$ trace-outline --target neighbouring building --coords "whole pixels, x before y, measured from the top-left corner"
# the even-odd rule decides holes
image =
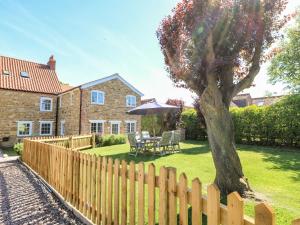
[[[262,106],[266,106],[271,105],[279,101],[283,96],[268,96],[264,97],[252,98],[250,94],[246,93],[248,94],[241,94],[234,97],[231,103],[231,106],[240,107],[244,107],[252,105]]]
[[[103,135],[108,134],[123,134],[140,130],[141,116],[130,115],[126,114],[128,110],[141,104],[141,97],[143,94],[130,84],[123,78],[117,74],[106,77],[74,87],[65,84],[61,84],[55,71],[56,61],[52,55],[47,64],[41,64],[12,58],[3,56],[0,56],[0,146],[4,147],[10,146],[25,137],[34,136],[76,135],[81,134],[98,133]]]

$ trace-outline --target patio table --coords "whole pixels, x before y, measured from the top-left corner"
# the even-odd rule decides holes
[[[145,149],[147,149],[147,145],[148,147],[149,145],[151,150],[153,147],[154,153],[155,155],[156,153],[157,144],[161,139],[161,137],[148,137],[146,138],[142,138],[142,140],[145,144]]]

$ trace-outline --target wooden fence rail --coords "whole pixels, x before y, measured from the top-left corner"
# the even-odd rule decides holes
[[[170,224],[191,225],[202,225],[202,215],[207,216],[207,225],[275,225],[275,215],[272,209],[263,202],[255,206],[255,217],[251,218],[244,215],[244,203],[242,198],[235,192],[228,195],[227,206],[220,203],[220,192],[215,185],[210,185],[207,190],[207,196],[202,194],[202,184],[198,178],[193,180],[191,188],[188,187],[188,178],[184,173],[180,175],[177,183],[176,168],[160,167],[158,175],[154,164],[149,164],[146,173],[144,163],[129,162],[129,166],[126,161],[113,160],[109,158],[87,154],[54,144],[60,141],[41,141],[25,139],[24,144],[23,160],[29,167],[40,175],[50,185],[87,218],[95,224],[110,224],[118,225],[133,224],[165,225]],[[73,148],[91,143],[82,138],[80,144],[74,141]],[[295,220],[291,225],[298,225],[300,220]],[[89,136],[89,140],[94,139]]]
[[[95,135],[93,134],[91,135],[71,136],[64,136],[48,137],[50,136],[44,137],[33,137],[29,139],[32,141],[37,141],[63,147],[72,149],[73,150],[78,150],[87,149],[93,147],[95,147]]]

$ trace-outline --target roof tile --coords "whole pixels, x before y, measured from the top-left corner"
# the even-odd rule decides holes
[[[0,56],[0,88],[4,89],[8,89],[24,91],[37,92],[42,93],[57,94],[61,92],[62,90],[60,83],[54,69],[52,71],[48,65],[31,62],[23,60],[16,59],[8,57]],[[25,71],[29,74],[29,78],[25,78],[20,76],[21,71]],[[4,70],[8,70],[10,74],[5,76],[3,73]]]

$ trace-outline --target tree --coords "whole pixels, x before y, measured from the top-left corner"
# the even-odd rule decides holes
[[[269,73],[271,83],[275,83],[279,81],[284,82],[291,91],[300,92],[300,12],[298,12],[298,17],[294,26],[288,29],[286,34],[287,38],[282,40],[279,44],[279,47],[275,49],[277,54],[275,56],[271,61],[271,65],[268,69],[268,75]]]
[[[170,77],[177,86],[187,88],[194,92],[199,98],[200,109],[205,119],[208,137],[216,170],[215,182],[224,195],[236,190],[243,195],[245,191],[250,190],[247,180],[243,172],[241,163],[235,147],[233,122],[229,112],[229,106],[232,99],[235,95],[251,85],[260,68],[265,51],[273,42],[286,19],[279,16],[285,7],[286,0],[182,0],[173,10],[172,14],[163,19],[157,31],[157,35],[165,61],[166,67]]]
[[[167,131],[170,130],[176,130],[178,127],[180,122],[181,114],[183,110],[184,106],[184,101],[177,99],[168,99],[166,102],[166,104],[176,106],[180,108],[178,111],[174,112],[172,112],[166,113],[164,120],[164,123],[163,130]]]

